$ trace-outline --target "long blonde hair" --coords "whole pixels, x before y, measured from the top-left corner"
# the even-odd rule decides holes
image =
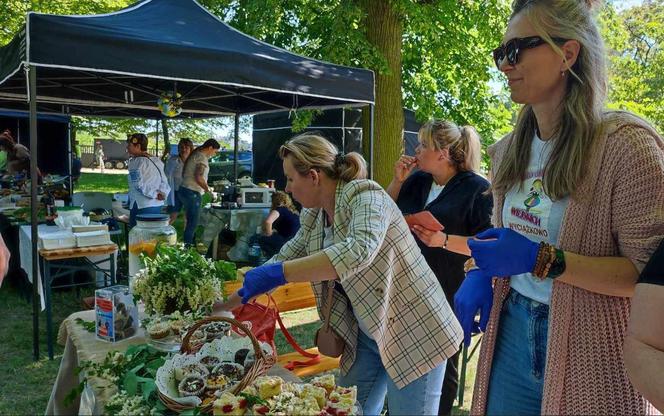
[[[478,172],[480,168],[481,150],[481,146],[480,137],[474,127],[466,125],[461,127],[450,121],[434,119],[427,122],[419,129],[418,136],[420,142],[428,148],[438,150],[449,149],[450,160],[458,171],[469,171]]]
[[[554,51],[562,56],[563,52],[550,38],[555,37],[578,41],[581,47],[576,63],[569,70],[570,74],[567,78],[566,93],[561,103],[561,114],[553,140],[553,147],[550,158],[546,163],[543,180],[544,191],[554,200],[573,194],[584,175],[595,142],[602,132],[602,116],[607,90],[607,78],[604,43],[592,14],[593,1],[571,0],[515,0],[511,18],[522,13],[533,27],[538,35],[550,45]],[[523,182],[530,157],[530,144],[537,130],[537,122],[531,105],[524,105],[519,114],[509,147],[497,171],[493,184],[494,189],[505,192],[516,184]]]
[[[272,194],[271,205],[271,210],[274,210],[279,207],[285,207],[297,215],[297,210],[294,205],[291,198],[286,192],[280,191],[276,191]]]
[[[319,169],[332,179],[338,179],[347,182],[357,179],[367,179],[367,168],[365,160],[359,153],[353,152],[344,155],[338,151],[337,147],[321,136],[314,133],[304,133],[293,138],[280,147],[279,152],[279,156],[282,160],[291,155],[291,160],[296,171],[303,175],[308,173],[310,169]]]

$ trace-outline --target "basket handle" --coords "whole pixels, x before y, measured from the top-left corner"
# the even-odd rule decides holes
[[[255,351],[256,359],[261,359],[265,360],[265,356],[262,349],[253,333],[242,323],[234,319],[226,317],[210,316],[200,320],[190,327],[182,341],[181,349],[181,353],[190,354],[195,352],[190,343],[190,339],[195,331],[204,325],[213,322],[227,322],[241,330],[244,334],[250,338]]]

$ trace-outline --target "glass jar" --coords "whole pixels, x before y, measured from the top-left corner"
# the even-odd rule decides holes
[[[151,257],[155,255],[156,246],[160,243],[174,246],[177,242],[177,234],[175,228],[169,225],[169,216],[164,214],[144,214],[142,215],[137,215],[137,225],[130,230],[129,235],[129,243],[128,270],[130,282],[130,288],[136,273],[145,266],[141,260],[139,255],[144,254]]]

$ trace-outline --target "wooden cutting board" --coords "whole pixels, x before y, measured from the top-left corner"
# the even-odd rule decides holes
[[[46,250],[40,249],[39,252],[42,257],[47,260],[54,260],[72,258],[109,254],[118,250],[117,244],[109,244],[107,245],[93,246],[87,247]]]

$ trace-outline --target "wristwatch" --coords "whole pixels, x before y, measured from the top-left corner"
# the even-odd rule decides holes
[[[566,266],[564,251],[560,249],[556,249],[555,252],[556,256],[554,261],[552,263],[546,277],[553,279],[557,278],[565,272]]]

